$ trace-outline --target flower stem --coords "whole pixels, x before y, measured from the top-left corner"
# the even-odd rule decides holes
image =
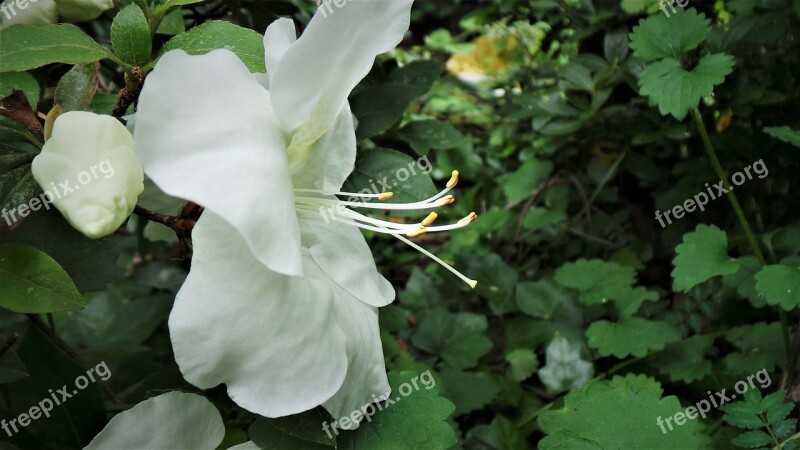
[[[761,266],[766,266],[766,261],[756,238],[736,196],[732,191],[732,187],[728,181],[726,173],[721,164],[711,143],[700,112],[695,108],[690,112],[703,142],[705,150],[718,178],[724,183],[726,189],[728,190],[727,195],[731,203],[735,213],[744,231],[748,241],[755,255]],[[788,319],[784,311],[778,306],[779,313],[783,331],[784,342],[789,362],[793,359],[792,353]],[[787,369],[792,373],[794,368],[787,365]]]

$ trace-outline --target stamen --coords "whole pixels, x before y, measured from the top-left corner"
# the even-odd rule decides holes
[[[456,185],[458,181],[459,176],[459,172],[457,170],[453,170],[450,179],[446,185],[447,188],[450,189]]]
[[[379,195],[378,194],[378,198],[380,201],[384,201],[389,199],[393,197],[393,192],[386,192]]]
[[[451,266],[439,258],[415,243],[407,239],[401,235],[395,235],[397,238],[419,251],[444,267],[463,281],[468,284],[471,288],[475,288],[478,282],[469,278],[465,276],[459,272]]]
[[[438,218],[438,214],[435,212],[431,212],[421,223],[422,226],[425,227],[429,226],[431,224]]]
[[[415,230],[407,233],[406,236],[413,238],[417,237],[426,233],[426,230],[424,226],[420,226]]]

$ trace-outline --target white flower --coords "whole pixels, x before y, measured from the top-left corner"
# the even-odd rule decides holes
[[[225,435],[225,428],[220,414],[211,402],[199,395],[174,391],[145,400],[132,408],[116,415],[107,425],[83,450],[136,449],[162,450],[181,449],[207,449],[212,450],[218,447]]]
[[[332,223],[325,223],[319,209],[343,206],[389,209],[426,209],[453,202],[446,192],[454,185],[456,176],[438,196],[411,205],[339,201],[335,196],[354,167],[356,144],[353,120],[346,97],[369,71],[376,56],[397,46],[409,25],[411,0],[373,1],[355,0],[326,17],[316,14],[298,40],[292,21],[283,18],[270,25],[265,36],[267,76],[251,74],[236,55],[224,49],[193,57],[177,50],[165,54],[148,77],[140,97],[135,130],[137,150],[149,177],[167,194],[198,203],[206,208],[192,232],[194,251],[191,273],[177,296],[169,323],[175,357],[186,380],[203,389],[225,383],[232,400],[248,410],[271,418],[298,413],[322,404],[334,417],[340,417],[389,392],[378,327],[377,308],[394,300],[394,288],[379,274],[359,227],[392,234],[418,248],[401,235],[418,235],[423,224],[401,225],[378,221],[345,208]],[[473,219],[473,215],[456,225],[427,228],[430,232],[462,227]],[[384,199],[391,194],[361,196]]]
[[[74,227],[90,238],[98,238],[112,233],[124,222],[134,209],[137,197],[143,190],[143,170],[134,151],[133,137],[126,127],[113,117],[86,112],[74,111],[62,114],[55,121],[52,134],[34,160],[32,166],[33,176],[53,204]]]

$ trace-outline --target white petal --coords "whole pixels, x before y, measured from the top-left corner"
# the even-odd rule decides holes
[[[7,28],[11,26],[20,24],[36,26],[42,26],[56,23],[58,19],[56,4],[53,0],[39,0],[35,3],[29,2],[26,9],[17,8],[15,15],[0,14],[0,30]],[[11,6],[11,1],[6,6]]]
[[[294,168],[292,174],[294,186],[298,188],[306,188],[319,189],[328,192],[338,192],[354,168],[356,156],[356,139],[353,117],[349,106],[346,102],[344,107],[337,117],[332,128],[327,131],[321,138],[314,143],[308,156],[307,162]]]
[[[344,380],[347,364],[345,332],[333,317],[334,303],[332,283],[308,258],[304,268],[305,277],[291,277],[268,271],[250,255],[245,244],[224,220],[206,210],[193,230],[194,252],[191,272],[177,296],[169,321],[170,334],[176,359],[185,378],[199,388],[210,388],[224,382],[232,399],[245,409],[270,418],[298,413],[319,405],[338,391]]]
[[[225,432],[223,421],[218,411],[211,402],[199,395],[174,391],[151,398],[138,404],[132,408],[116,415],[85,449],[122,450],[144,449],[155,450],[190,449],[214,449],[222,442]]]
[[[286,18],[280,18],[269,25],[264,35],[265,57],[267,72],[271,78],[277,67],[280,60],[288,49],[297,39],[295,26],[293,20]]]
[[[363,418],[353,414],[354,411],[365,411],[364,406],[390,393],[379,330],[377,309],[354,300],[348,301],[342,300],[337,302],[334,317],[347,332],[347,346],[348,364],[347,375],[341,389],[323,405],[335,420],[348,415],[353,423],[349,426],[339,427],[346,429],[355,429]]]
[[[60,115],[54,123],[52,135],[32,164],[33,176],[56,207],[74,227],[90,238],[97,238],[113,233],[133,211],[137,197],[144,190],[142,167],[135,155],[133,138],[125,126],[112,117],[86,112],[73,111]]]
[[[362,302],[376,307],[385,306],[395,299],[395,291],[391,284],[378,272],[370,249],[358,228],[336,221],[326,222],[320,214],[304,213],[299,216],[304,248],[308,248],[316,264],[333,280],[342,288]]]
[[[227,449],[228,450],[262,450],[262,448],[254,443],[253,441],[247,441],[247,442],[240,444],[234,446]]]
[[[195,202],[222,216],[242,235],[251,251],[262,264],[279,273],[298,275],[302,273],[299,232],[295,217],[292,187],[285,150],[285,144],[270,105],[269,93],[260,85],[234,53],[226,50],[216,50],[201,56],[190,56],[179,50],[166,53],[148,77],[140,97],[136,117],[135,135],[137,151],[148,176],[167,194]]]
[[[400,42],[409,25],[412,0],[375,1],[371,0],[349,0],[340,8],[331,3],[320,7],[299,39],[285,52],[272,76],[271,86],[274,108],[285,131],[301,135],[294,138],[312,143],[326,132],[342,108],[350,92],[370,70],[377,55],[391,50]]]

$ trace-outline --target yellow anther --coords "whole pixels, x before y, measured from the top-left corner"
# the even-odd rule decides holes
[[[446,186],[447,188],[451,188],[457,184],[459,176],[459,172],[457,170],[453,170],[452,173],[451,177]]]
[[[417,237],[426,233],[425,227],[421,226],[420,227],[413,231],[407,233],[406,236],[413,238]]]
[[[430,225],[438,218],[438,214],[435,212],[431,212],[421,223],[422,226],[426,227]]]
[[[470,214],[463,218],[458,221],[458,224],[462,225],[464,224],[468,224],[472,222],[477,219],[477,215],[475,212],[471,212]]]
[[[379,194],[378,198],[380,201],[384,201],[389,199],[393,197],[393,192],[387,192]]]
[[[434,203],[434,207],[439,207],[449,205],[453,203],[454,203],[455,199],[453,195],[446,195],[438,200]]]

